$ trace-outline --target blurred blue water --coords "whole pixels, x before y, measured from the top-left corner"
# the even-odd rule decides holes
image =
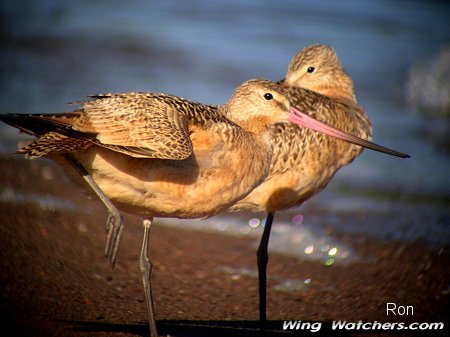
[[[449,233],[450,158],[422,137],[423,126],[428,120],[412,113],[403,101],[403,92],[408,68],[415,62],[434,53],[443,44],[450,41],[449,6],[442,2],[422,1],[293,1],[248,1],[235,0],[223,2],[187,1],[154,2],[133,0],[129,1],[7,0],[0,4],[2,19],[0,109],[1,113],[32,113],[64,111],[70,109],[65,103],[82,99],[84,95],[101,92],[146,91],[166,92],[208,103],[224,103],[235,87],[249,78],[282,79],[291,58],[304,46],[315,43],[329,44],[335,48],[347,70],[355,80],[357,97],[373,121],[375,142],[412,154],[412,159],[403,160],[367,151],[351,165],[341,170],[327,189],[300,208],[278,215],[279,237],[275,232],[272,249],[297,250],[301,256],[310,243],[330,241],[331,246],[340,244],[323,229],[331,226],[340,232],[359,232],[385,239],[408,240],[423,240],[433,244],[448,245]],[[237,226],[236,233],[254,232],[239,226],[246,225],[249,215],[240,218],[225,216],[213,225],[207,221],[202,223],[220,231]],[[12,128],[0,124],[0,151],[7,154],[14,151],[18,137]],[[285,227],[299,211],[309,215],[301,226]],[[356,221],[357,215],[365,212],[371,215]],[[299,244],[298,234],[306,239]],[[350,224],[348,216],[354,216]]]

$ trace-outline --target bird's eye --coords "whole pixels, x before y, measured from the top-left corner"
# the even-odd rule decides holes
[[[307,70],[308,73],[313,73],[315,70],[315,68],[313,67],[308,67]]]
[[[268,100],[272,100],[273,99],[273,95],[270,93],[265,93],[264,96],[265,99]]]

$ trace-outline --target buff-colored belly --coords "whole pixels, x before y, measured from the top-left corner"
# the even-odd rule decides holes
[[[236,157],[236,153],[218,153],[207,156],[200,155],[201,159],[193,156],[181,161],[153,159],[140,159],[134,158],[98,147],[93,147],[88,150],[75,155],[76,159],[84,166],[108,198],[121,210],[130,213],[151,217],[166,217],[195,218],[209,216],[222,212],[253,190],[266,177],[268,170],[268,163],[259,168],[255,168],[253,163],[246,163]],[[239,160],[239,166],[234,162]]]

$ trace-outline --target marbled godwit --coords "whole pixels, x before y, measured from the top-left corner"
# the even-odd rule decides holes
[[[266,80],[251,80],[240,86],[225,106],[207,106],[170,95],[149,93],[104,94],[92,96],[92,100],[84,103],[75,112],[46,115],[0,115],[1,120],[37,138],[17,151],[29,158],[46,157],[57,161],[68,169],[80,174],[108,209],[106,257],[114,265],[123,229],[123,223],[119,210],[143,216],[144,235],[140,256],[140,264],[150,327],[152,337],[157,335],[150,281],[151,265],[146,254],[151,224],[154,217],[168,217],[193,218],[211,216],[225,210],[252,190],[265,179],[269,171],[273,151],[269,131],[270,125],[290,119],[295,123],[321,129],[321,124],[305,117],[301,119],[302,114],[291,106],[284,89],[280,86]],[[323,123],[325,132],[330,132]]]
[[[259,281],[260,321],[266,321],[266,274],[268,258],[268,243],[275,211],[299,205],[325,187],[340,168],[350,163],[362,152],[363,148],[289,123],[279,123],[271,126],[271,136],[273,140],[274,150],[270,171],[266,180],[248,195],[229,209],[233,211],[244,210],[263,211],[268,213],[257,254]],[[285,79],[278,82],[286,88],[291,104],[303,112],[327,124],[369,141],[372,136],[371,124],[364,110],[357,104],[352,79],[344,70],[337,55],[331,47],[320,45],[314,45],[302,49],[290,62]],[[365,146],[372,149],[401,157],[409,157],[408,155],[376,146]]]

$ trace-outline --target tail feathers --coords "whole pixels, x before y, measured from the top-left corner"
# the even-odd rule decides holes
[[[72,132],[72,124],[79,118],[79,114],[75,112],[73,113],[47,114],[33,114],[29,115],[21,114],[6,114],[0,115],[0,120],[28,134],[36,136],[40,136],[49,132],[59,131],[63,134],[67,134]]]
[[[93,144],[96,138],[96,134],[77,131],[72,129],[72,126],[79,117],[79,113],[78,112],[68,113],[41,115],[8,114],[0,115],[0,120],[28,134],[38,138],[21,146],[17,153],[24,154],[28,158],[37,158],[52,153],[68,153],[83,149]]]
[[[75,152],[86,148],[93,144],[88,140],[73,138],[54,132],[50,132],[38,138],[31,142],[22,145],[16,153],[20,154],[24,154],[26,158],[31,159],[38,158],[47,155],[51,153],[59,153],[59,154]]]

